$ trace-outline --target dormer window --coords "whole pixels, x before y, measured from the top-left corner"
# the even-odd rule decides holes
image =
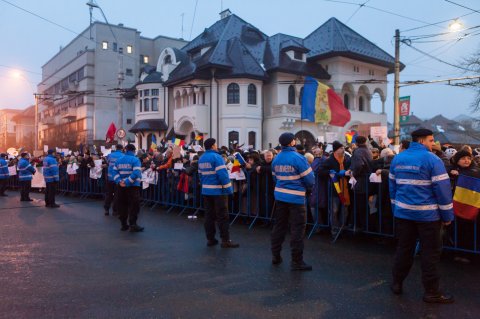
[[[303,53],[299,51],[294,51],[294,59],[299,60],[303,60]]]
[[[171,55],[166,55],[164,59],[164,64],[171,64],[172,62]]]

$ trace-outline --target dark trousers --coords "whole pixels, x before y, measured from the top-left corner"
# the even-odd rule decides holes
[[[55,202],[55,197],[57,186],[57,182],[48,182],[46,183],[45,198],[45,202],[46,206],[57,204]]]
[[[118,199],[117,192],[117,185],[115,182],[107,180],[105,186],[105,196],[104,209],[108,211],[112,205],[113,202],[113,211],[116,212],[117,210],[117,197]]]
[[[3,195],[5,192],[7,187],[8,179],[0,179],[0,195]]]
[[[437,292],[439,288],[439,280],[440,276],[437,266],[440,260],[442,248],[441,243],[441,221],[427,222],[418,222],[404,219],[396,218],[396,232],[398,241],[397,246],[392,273],[394,282],[403,282],[410,270],[414,261],[414,256],[417,239],[420,241],[421,260],[422,276],[422,282],[426,292]]]
[[[281,249],[287,233],[289,224],[290,224],[290,235],[291,239],[290,242],[292,261],[295,262],[299,262],[303,261],[304,238],[306,225],[306,210],[304,205],[288,203],[277,200],[275,204],[275,211],[274,215],[275,221],[271,235],[271,250],[273,255],[280,255]]]
[[[215,222],[218,226],[219,230],[222,241],[227,241],[230,239],[229,234],[228,202],[228,195],[218,195],[216,196],[204,196],[205,212],[205,221],[204,226],[207,240],[215,240],[216,228]]]
[[[21,200],[26,200],[30,199],[29,194],[31,190],[31,180],[25,180],[23,181],[19,181],[20,187],[21,187],[20,192],[21,196]]]
[[[118,206],[119,218],[122,224],[123,225],[127,225],[127,221],[128,219],[128,224],[132,226],[136,224],[140,207],[140,187],[135,186],[131,187],[124,187],[118,186],[117,191],[118,189],[118,203],[117,201]]]

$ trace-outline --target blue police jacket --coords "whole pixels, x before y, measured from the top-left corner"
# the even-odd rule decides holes
[[[445,222],[453,220],[453,207],[450,180],[443,163],[436,155],[432,153],[423,145],[419,143],[412,142],[407,150],[394,157],[390,167],[389,182],[390,196],[395,217],[405,219],[424,222],[441,220]]]
[[[0,180],[7,179],[9,178],[9,174],[8,165],[7,161],[3,158],[0,158]]]
[[[305,157],[296,152],[295,147],[282,147],[282,151],[275,157],[272,163],[272,172],[274,180],[276,184],[274,192],[275,199],[284,202],[296,204],[305,204],[305,198],[306,190],[312,188],[315,182],[314,174]]]
[[[213,150],[207,150],[200,158],[198,162],[198,171],[201,177],[202,190],[202,194],[209,196],[233,194],[233,189],[225,163],[221,155]]]
[[[120,157],[124,156],[124,154],[122,151],[118,150],[114,151],[116,152],[113,152],[107,156],[108,168],[108,180],[112,182],[113,180],[114,182],[114,174],[115,176],[114,170],[114,166],[116,162]]]
[[[142,176],[141,165],[140,161],[132,151],[128,151],[121,157],[117,159],[114,165],[113,170],[114,176],[114,180],[118,185],[121,181],[125,181],[126,187],[140,186]]]
[[[44,178],[46,183],[51,182],[58,182],[59,180],[59,167],[55,157],[52,155],[47,155],[43,161],[43,172]]]
[[[34,167],[30,164],[29,160],[25,158],[21,158],[17,166],[18,174],[19,181],[27,181],[32,180],[32,176],[36,171]]]

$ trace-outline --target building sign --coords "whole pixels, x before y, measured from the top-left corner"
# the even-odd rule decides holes
[[[401,97],[399,98],[400,118],[400,122],[406,122],[409,120],[410,110],[410,96],[404,96],[406,97]]]

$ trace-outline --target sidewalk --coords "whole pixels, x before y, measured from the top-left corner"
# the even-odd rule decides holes
[[[120,232],[120,223],[116,218],[103,216],[102,202],[71,197],[58,197],[59,209],[44,208],[43,194],[31,194],[36,200],[31,203],[20,202],[18,193],[9,191],[10,197],[0,199],[0,214],[2,218],[0,229],[0,318],[280,318],[477,318],[480,311],[480,270],[478,264],[462,265],[444,259],[441,265],[442,283],[456,298],[456,303],[451,305],[428,305],[421,301],[422,294],[419,259],[405,284],[403,297],[391,295],[388,286],[393,249],[391,245],[380,245],[371,240],[343,238],[333,246],[328,237],[316,236],[306,242],[305,260],[313,265],[313,272],[299,273],[289,271],[289,244],[284,245],[284,263],[278,267],[270,266],[269,229],[256,228],[250,231],[244,225],[236,225],[231,228],[232,239],[240,243],[240,249],[225,250],[218,247],[206,248],[202,219],[191,221],[185,216],[177,216],[174,210],[169,215],[159,209],[142,209],[138,223],[146,228],[144,233]]]

